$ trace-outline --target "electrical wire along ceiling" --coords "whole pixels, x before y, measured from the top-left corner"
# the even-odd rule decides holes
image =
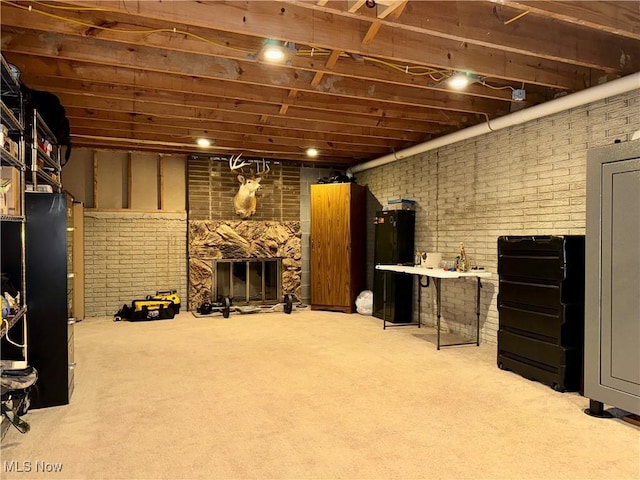
[[[255,156],[311,164],[352,166],[423,142],[640,71],[640,3],[635,1],[601,2],[477,1],[396,1],[392,0],[320,1],[15,1],[1,0],[2,53],[28,87],[56,94],[67,111],[74,146],[169,153]]]

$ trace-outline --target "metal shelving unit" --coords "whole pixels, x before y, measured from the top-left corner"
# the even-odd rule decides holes
[[[31,174],[31,183],[34,191],[38,191],[38,185],[45,184],[51,186],[54,191],[59,193],[62,189],[61,178],[60,148],[58,144],[55,136],[48,127],[36,109],[29,112],[30,128],[31,158],[30,166]],[[43,147],[44,142],[48,142],[51,146],[51,153],[46,152]]]
[[[19,172],[19,185],[10,185],[19,195],[19,211],[12,213],[0,213],[2,244],[2,260],[0,266],[1,272],[6,273],[12,283],[20,292],[21,307],[3,320],[0,329],[0,336],[4,344],[6,335],[17,325],[21,326],[21,333],[16,333],[19,337],[13,340],[22,345],[20,348],[7,348],[8,352],[3,348],[3,356],[10,356],[9,360],[14,360],[28,362],[27,333],[27,326],[25,252],[25,221],[24,208],[25,202],[24,193],[26,165],[25,160],[25,138],[24,113],[22,92],[19,83],[13,75],[9,66],[4,57],[0,57],[1,61],[1,90],[0,101],[1,123],[7,130],[7,135],[10,140],[17,143],[17,156],[5,148],[4,144],[0,146],[0,165],[15,169]],[[5,345],[11,346],[9,342]]]

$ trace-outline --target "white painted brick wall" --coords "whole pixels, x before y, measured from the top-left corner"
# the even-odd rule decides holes
[[[186,309],[187,285],[187,230],[186,213],[158,213],[85,211],[85,317],[113,315],[125,304],[130,305],[133,300],[143,299],[159,290],[176,289],[183,303],[182,308]]]
[[[442,252],[445,259],[453,260],[458,253],[459,243],[463,241],[470,261],[492,272],[497,272],[497,237],[501,235],[546,234],[585,234],[586,154],[588,149],[630,139],[633,132],[640,129],[640,90],[631,92],[451,145],[390,164],[357,173],[358,183],[367,184],[374,199],[368,201],[368,288],[372,288],[373,270],[373,220],[376,211],[391,198],[403,197],[417,200],[415,245],[417,249]],[[474,334],[475,318],[475,279],[443,281],[442,302],[442,321],[445,328],[470,336]],[[491,279],[484,280],[481,296],[481,337],[484,342],[495,343],[498,324],[496,301],[498,290],[498,277],[494,274]],[[423,289],[422,323],[435,324],[434,288]],[[417,293],[413,303],[417,310]]]

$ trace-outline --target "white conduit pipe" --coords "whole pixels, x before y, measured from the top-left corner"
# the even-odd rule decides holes
[[[640,88],[640,72],[638,72],[606,83],[555,99],[551,101],[518,111],[508,115],[443,136],[355,166],[348,169],[347,173],[355,173],[380,166],[435,149],[494,131],[524,123],[533,120],[620,94]]]

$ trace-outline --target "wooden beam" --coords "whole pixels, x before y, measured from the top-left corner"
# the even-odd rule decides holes
[[[95,148],[113,146],[120,150],[127,150],[128,154],[123,157],[125,158],[133,151],[156,151],[161,153],[174,152],[196,152],[203,155],[203,149],[192,143],[169,142],[164,139],[158,139],[123,137],[106,137],[90,135],[75,135],[74,139],[75,145],[95,145]],[[280,150],[270,147],[267,151],[253,145],[243,144],[242,149],[249,154],[258,154],[277,158],[281,156],[285,158],[301,158],[304,154],[298,146]],[[238,151],[238,146],[234,144],[229,146],[216,145],[206,150],[206,154],[221,154]],[[341,152],[336,150],[330,152],[328,149],[322,149],[330,156],[334,158],[354,158],[354,151]],[[380,151],[367,156],[372,157],[388,151],[388,149],[380,149]],[[118,200],[122,200],[118,194]]]
[[[87,133],[84,129],[117,131],[121,137],[128,133],[152,133],[159,132],[168,134],[182,131],[199,135],[205,133],[215,138],[224,138],[240,141],[248,141],[256,143],[273,143],[299,145],[301,141],[316,141],[320,143],[339,145],[342,150],[352,148],[365,151],[367,147],[387,146],[397,148],[414,141],[419,141],[423,136],[419,133],[405,132],[402,139],[365,135],[359,135],[343,132],[329,132],[309,131],[301,128],[261,125],[233,124],[233,131],[228,123],[215,121],[199,122],[196,126],[191,119],[168,118],[148,114],[132,116],[126,113],[107,110],[93,110],[91,116],[86,116],[86,108],[67,107],[67,116],[70,120],[72,133]]]
[[[235,108],[233,102],[215,104],[207,99],[190,96],[177,95],[169,99],[155,91],[148,92],[141,90],[134,92],[116,92],[104,93],[99,97],[72,88],[56,87],[49,85],[49,91],[65,98],[65,105],[82,106],[87,108],[98,105],[112,105],[122,110],[132,111],[139,110],[163,112],[176,112],[171,114],[165,113],[166,116],[190,117],[195,119],[228,117],[238,119],[255,117],[256,113],[269,116],[277,115],[282,105],[245,105],[243,109]],[[363,115],[353,114],[346,118],[324,110],[301,109],[295,105],[289,105],[289,114],[292,120],[303,121],[313,121],[340,125],[344,128],[367,126],[379,126],[383,128],[407,131],[422,131],[433,127],[432,122],[420,120],[417,116],[411,119],[390,117],[385,114],[385,118],[380,120],[380,114],[384,112],[378,109],[370,115]]]
[[[422,64],[427,57],[433,67],[467,69],[470,64],[480,75],[570,89],[581,89],[590,73],[545,60],[524,58],[496,50],[492,51],[470,43],[463,44],[458,40],[453,41],[447,38],[434,37],[425,42],[424,32],[404,31],[400,37],[397,30],[379,33],[383,37],[373,52],[364,49],[360,41],[351,34],[354,28],[353,19],[339,14],[314,15],[313,9],[318,8],[314,3],[302,2],[288,5],[282,15],[273,15],[273,6],[268,2],[227,3],[216,4],[215,12],[205,3],[191,3],[186,10],[180,2],[139,2],[133,11],[118,2],[98,2],[103,10],[127,13],[132,16],[162,20],[172,25],[176,23],[237,33],[247,33],[246,25],[251,24],[251,34],[264,38],[273,38],[275,32],[280,32],[281,36],[294,43],[350,52],[362,55],[375,55],[380,58],[403,63]],[[96,6],[95,1],[79,0],[65,3],[82,6]],[[573,85],[563,85],[564,80],[573,79]],[[243,16],[245,22],[236,22],[239,14]]]
[[[127,164],[126,168],[127,182],[127,203],[122,207],[126,209],[131,208],[132,202],[132,191],[133,187],[132,178],[132,156],[130,151],[127,155]]]
[[[378,12],[377,16],[379,19],[383,19],[395,12],[401,7],[402,7],[406,4],[406,0],[395,0],[389,1],[379,0],[377,1],[378,7]],[[386,7],[381,9],[380,5],[384,5]]]
[[[93,208],[99,209],[98,192],[98,160],[97,153],[94,149],[93,156]]]
[[[366,0],[349,0],[348,3],[348,11],[351,13],[357,12],[365,3]]]
[[[453,97],[442,91],[431,91],[427,93],[416,88],[401,89],[383,83],[363,85],[360,80],[341,78],[339,82],[331,82],[323,89],[313,89],[308,85],[313,77],[302,74],[290,75],[274,66],[272,75],[266,78],[261,68],[253,64],[236,65],[238,69],[229,74],[229,65],[222,65],[214,59],[192,54],[141,47],[132,46],[133,51],[125,52],[97,39],[79,39],[52,34],[60,48],[53,53],[48,45],[50,40],[24,32],[12,32],[11,37],[3,45],[3,51],[28,55],[36,55],[73,61],[80,61],[114,67],[118,66],[154,72],[178,75],[182,78],[192,76],[252,86],[259,79],[263,79],[269,87],[288,91],[291,87],[301,91],[342,96],[348,98],[354,97],[371,101],[372,97],[379,101],[474,113],[492,113],[497,107],[496,102],[480,99],[469,102],[457,95]],[[283,83],[283,76],[277,75],[281,73],[287,76],[286,87]],[[8,30],[3,28],[2,35]]]
[[[324,73],[322,72],[317,72],[314,76],[310,83],[311,88],[312,87],[315,87],[319,85],[324,75]]]
[[[150,72],[139,72],[135,70],[108,67],[77,62],[57,61],[12,55],[11,60],[24,72],[41,71],[42,75],[28,75],[29,82],[34,86],[63,89],[73,88],[97,95],[109,94],[118,91],[157,90],[167,96],[175,94],[199,96],[211,103],[226,102],[235,111],[239,102],[254,102],[275,105],[280,105],[288,102],[289,96],[282,95],[283,90],[275,90],[264,87],[247,88],[239,85],[227,88],[213,81],[173,76],[169,74]],[[378,115],[378,108],[383,108],[390,118],[399,118],[414,119],[447,125],[458,125],[464,121],[465,114],[436,109],[389,104],[379,100],[373,107],[370,99],[351,98],[346,101],[337,97],[306,92],[296,93],[295,103],[297,107],[323,110],[349,114]]]
[[[165,205],[164,184],[165,186],[164,169],[164,157],[161,153],[158,156],[158,210],[164,210]]]
[[[373,40],[378,32],[383,23],[377,20],[373,22],[372,23],[364,37],[362,41],[362,43],[366,45],[371,44]]]
[[[561,2],[556,1],[550,2],[498,0],[488,0],[496,3],[524,11],[528,11],[537,15],[567,23],[633,39],[640,40],[640,11],[637,1],[625,1],[605,2],[583,1]]]
[[[340,55],[339,50],[333,52],[324,67],[316,61],[316,57],[308,57],[299,55],[294,58],[291,66],[287,65],[280,66],[290,71],[291,76],[296,75],[300,69],[309,71],[311,75],[330,69],[338,75],[360,80],[375,81],[430,90],[434,89],[424,77],[416,76],[390,68],[381,69],[377,62],[342,62],[337,64],[333,61]],[[209,56],[213,54],[229,59],[246,62],[247,58],[233,50],[213,47],[188,37],[173,38],[168,43],[166,37],[158,37],[158,34],[125,36],[109,31],[101,31],[100,39],[116,42],[125,42],[126,48],[132,48],[128,46],[133,41],[137,47],[142,46],[165,49],[169,48],[184,52],[190,52]],[[78,36],[85,40],[83,30],[79,30],[75,25],[53,20],[37,22],[33,20],[26,21],[25,16],[15,9],[8,8],[6,14],[3,3],[3,28],[10,32],[9,25],[22,29],[31,27],[40,28],[44,31],[62,33],[66,35]],[[459,95],[481,96],[485,98],[502,99],[506,101],[512,101],[509,92],[473,85]],[[201,28],[202,31],[196,30],[202,36],[212,36]],[[32,19],[39,20],[39,16],[27,16]],[[239,63],[237,69],[246,71]]]
[[[494,7],[484,2],[475,1],[465,2],[430,2],[412,1],[407,3],[401,20],[383,19],[382,23],[392,28],[394,33],[384,40],[393,46],[401,37],[404,44],[414,43],[413,33],[423,36],[423,43],[439,45],[467,65],[487,64],[480,56],[476,62],[462,58],[454,45],[439,44],[436,38],[453,41],[467,50],[472,45],[501,51],[507,54],[516,54],[590,68],[622,72],[616,58],[608,53],[614,51],[637,51],[637,43],[629,40],[639,38],[640,30],[634,29],[633,22],[628,22],[624,31],[617,31],[617,35],[628,38],[616,38],[613,31],[591,30],[581,27],[579,21],[574,24],[549,23],[548,18],[528,14],[526,22],[517,22],[507,29],[494,13]],[[532,10],[561,2],[511,2],[499,0],[492,0],[502,8],[504,4],[524,10],[530,6]],[[630,6],[638,2],[616,2],[629,18],[638,18],[638,13],[628,12]],[[334,9],[324,9],[347,19],[365,20],[355,14]],[[562,2],[566,4],[590,4],[592,9],[597,4],[605,4],[609,2]],[[295,1],[296,6],[309,9],[317,8],[302,1]],[[413,63],[403,54],[399,53],[394,59]],[[611,49],[602,50],[602,44],[611,45]],[[377,49],[377,54],[384,55],[384,50]],[[487,68],[474,68],[479,72]],[[345,47],[346,51],[357,51]],[[636,70],[640,63],[635,63]]]
[[[111,132],[107,135],[103,134],[99,131],[93,131],[89,129],[83,129],[74,134],[74,139],[93,139],[122,144],[137,145],[152,145],[159,146],[166,145],[168,149],[175,147],[190,148],[196,150],[200,149],[191,140],[180,137],[170,137],[158,134],[139,134],[119,136]],[[322,149],[333,156],[351,156],[385,154],[391,149],[387,146],[380,146],[359,151],[352,148],[344,149],[322,145]],[[254,143],[246,141],[242,143],[242,147],[256,151],[271,151],[286,154],[299,154],[300,144],[283,145],[264,143]],[[227,150],[231,151],[238,148],[237,141],[229,141],[219,138],[210,150]]]
[[[169,143],[192,143],[193,137],[188,130],[169,127],[158,128],[149,126],[141,123],[132,129],[128,128],[123,129],[116,123],[99,120],[95,121],[84,121],[73,128],[73,136],[89,136],[159,140],[163,139]],[[226,131],[209,131],[209,136],[215,139],[216,145],[225,146],[240,144],[259,146],[264,149],[268,147],[292,150],[299,148],[302,140],[284,137],[270,137],[255,135],[249,136]],[[367,145],[364,138],[359,144],[347,143],[336,141],[320,141],[316,139],[311,139],[303,142],[326,146],[331,150],[346,152],[353,154],[373,154],[391,148],[401,148],[403,143],[395,140],[380,141]]]
[[[330,70],[333,70],[342,52],[339,50],[333,50],[330,55],[326,62],[325,67]]]

